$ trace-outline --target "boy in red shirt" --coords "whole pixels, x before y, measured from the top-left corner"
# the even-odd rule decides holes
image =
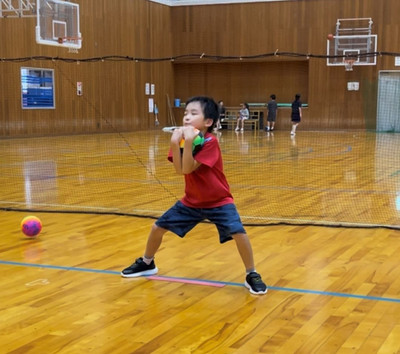
[[[214,125],[217,121],[219,116],[217,104],[211,98],[199,96],[187,100],[182,127],[173,131],[168,158],[173,164],[177,173],[185,176],[185,196],[162,215],[153,225],[148,238],[144,256],[139,258],[130,266],[124,269],[120,274],[124,277],[136,277],[156,274],[158,270],[154,262],[154,257],[161,244],[164,233],[170,231],[182,237],[201,221],[207,219],[216,225],[221,243],[234,239],[238,250],[246,269],[246,276],[245,285],[252,294],[266,294],[267,288],[259,274],[255,271],[252,248],[237,211],[223,169],[222,157],[218,142],[215,136],[211,134]],[[204,143],[200,150],[193,155],[192,148],[193,141],[200,132],[204,135]],[[182,152],[179,144],[184,138],[184,147]]]

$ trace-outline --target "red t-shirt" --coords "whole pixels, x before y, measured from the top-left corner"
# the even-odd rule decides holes
[[[185,194],[181,200],[184,205],[193,208],[212,208],[228,204],[233,203],[233,198],[230,192],[230,188],[223,171],[223,162],[219,144],[215,136],[208,132],[205,135],[205,141],[201,150],[193,158],[201,164],[197,169],[189,174],[184,175],[185,179]],[[168,158],[172,162],[172,153],[170,150]]]

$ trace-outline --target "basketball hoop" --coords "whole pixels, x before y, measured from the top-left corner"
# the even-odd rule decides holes
[[[79,21],[79,4],[76,4],[69,1],[59,0],[28,0],[18,0],[19,4],[29,2],[36,3],[37,22],[36,31],[36,42],[40,44],[69,48],[70,47],[80,49],[82,42]],[[13,3],[18,1],[0,1],[1,2]]]
[[[346,72],[347,71],[353,71],[353,67],[355,60],[353,59],[343,59],[344,64]]]
[[[63,46],[68,47],[68,53],[78,53],[78,47],[76,46],[79,46],[82,40],[82,38],[80,37],[60,37],[62,38],[58,38],[58,43],[63,44]],[[75,46],[70,46],[70,45],[74,45]]]

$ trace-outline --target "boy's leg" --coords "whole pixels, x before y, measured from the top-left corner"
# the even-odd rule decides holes
[[[247,234],[243,233],[239,233],[232,236],[235,241],[238,250],[245,267],[247,273],[251,272],[255,270],[254,265],[253,253],[251,244]]]
[[[263,294],[267,293],[268,288],[262,280],[260,275],[256,271],[254,266],[254,262],[253,253],[250,241],[246,233],[237,233],[232,236],[236,243],[237,248],[244,264],[246,269],[246,278],[245,285],[249,290],[253,294]]]
[[[197,224],[205,218],[197,211],[199,210],[186,207],[179,201],[178,201],[158,219],[151,229],[147,242],[144,254],[144,256],[136,259],[135,263],[121,272],[121,275],[125,277],[133,277],[156,274],[158,270],[154,262],[154,257],[160,246],[164,235],[168,231],[174,233],[182,238]]]
[[[161,244],[164,235],[167,231],[166,229],[159,227],[155,224],[154,224],[149,235],[147,242],[145,251],[144,256],[139,258],[130,266],[124,269],[120,274],[124,277],[134,277],[157,274],[158,269],[155,265],[154,260],[154,256]]]
[[[144,254],[145,258],[150,259],[154,258],[155,254],[159,248],[161,244],[163,237],[163,235],[168,231],[165,229],[160,227],[155,224],[153,224],[152,228],[147,241],[145,252]]]
[[[244,228],[236,208],[235,204],[231,203],[216,208],[206,209],[202,210],[205,215],[205,218],[211,221],[218,228],[220,243],[222,244],[230,240],[234,240],[240,256],[246,269],[246,278],[245,285],[252,294],[265,294],[267,291],[267,287],[263,282],[260,275],[255,270],[252,247],[249,239]]]

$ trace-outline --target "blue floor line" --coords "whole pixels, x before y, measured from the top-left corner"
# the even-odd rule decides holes
[[[268,286],[269,290],[292,292],[298,293],[320,295],[338,297],[354,298],[373,301],[379,301],[400,303],[400,298],[393,298],[362,295],[334,292],[304,289],[272,286]],[[77,267],[72,267],[42,264],[19,262],[0,260],[0,264],[7,265],[31,267],[52,269],[83,272],[107,274],[120,275],[120,271],[94,269]],[[187,280],[199,281],[203,281],[211,283],[227,285],[228,286],[244,286],[243,283],[228,282],[220,281],[196,279],[197,278],[187,278],[167,276],[163,276],[163,278]]]

